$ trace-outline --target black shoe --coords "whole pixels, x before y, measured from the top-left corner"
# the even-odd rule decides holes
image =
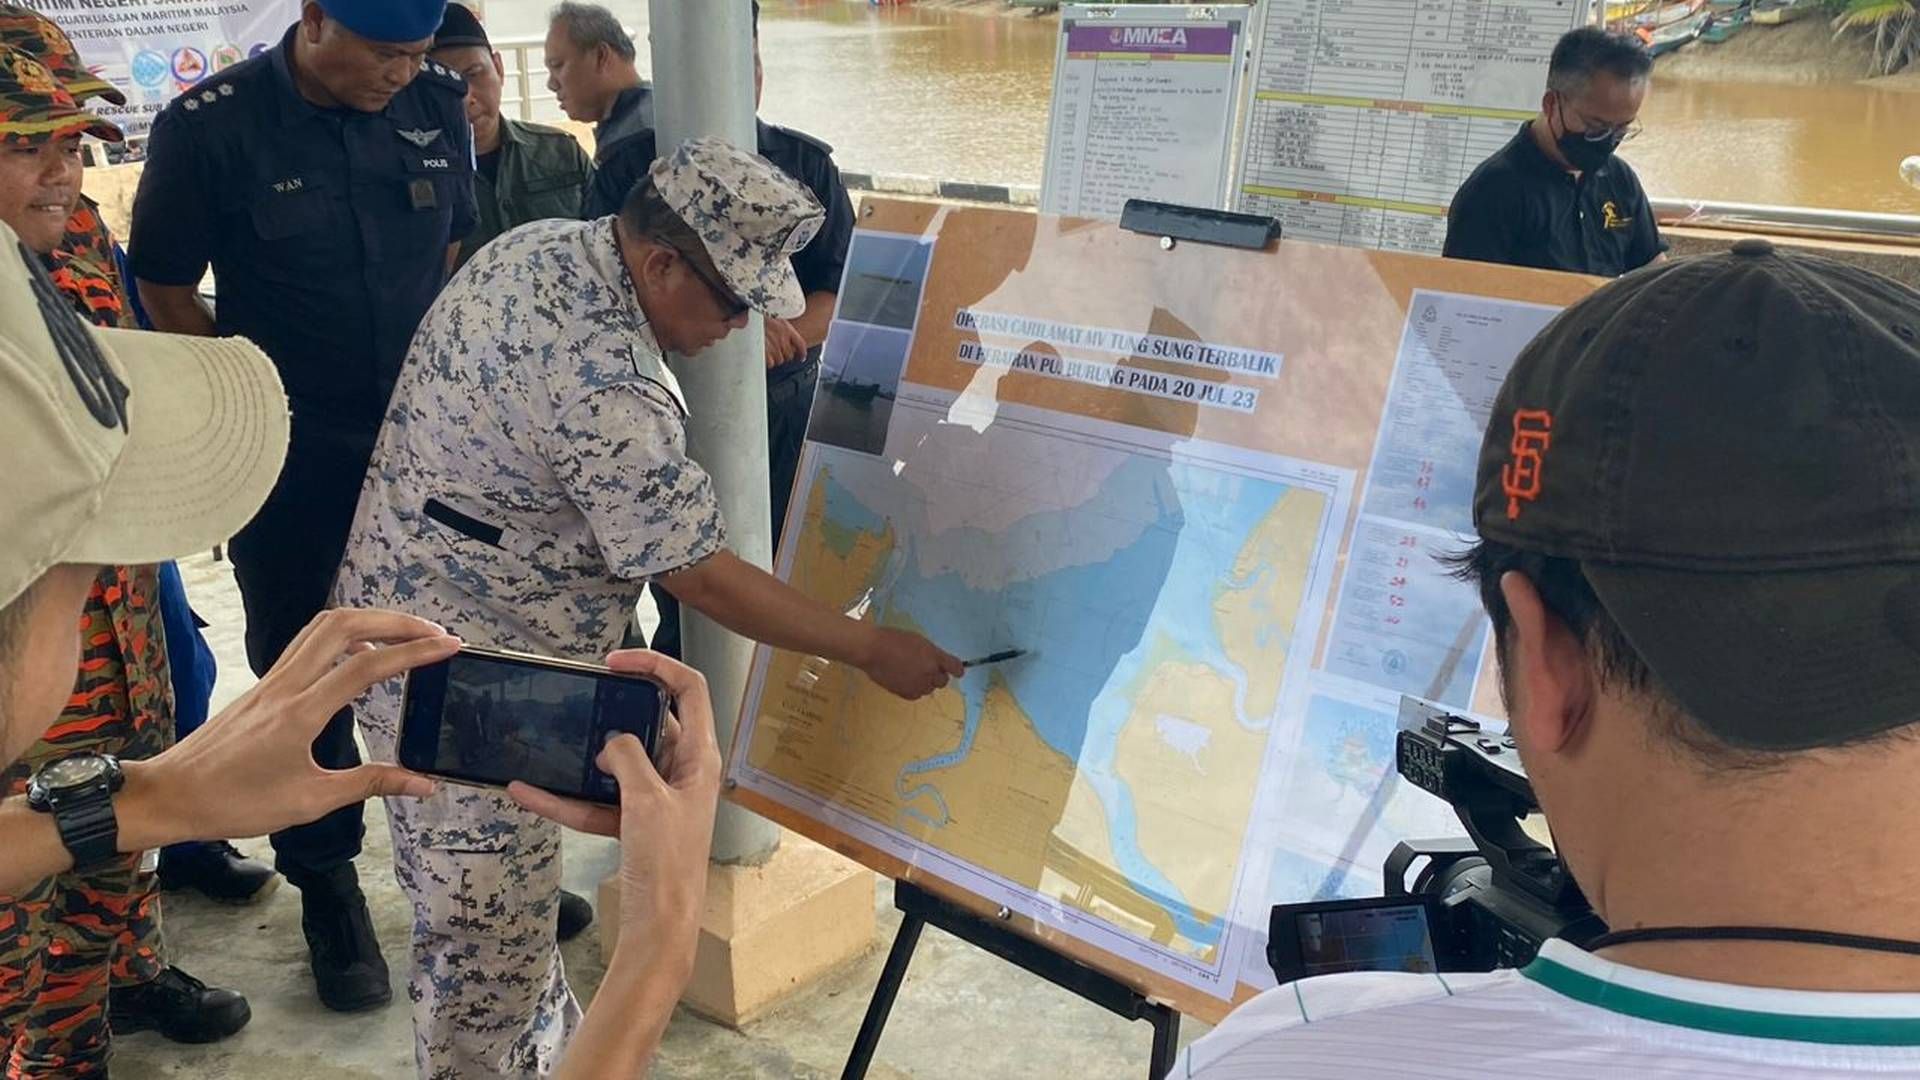
[[[133,986],[111,988],[109,1003],[110,1030],[116,1035],[153,1030],[172,1041],[184,1043],[212,1043],[239,1032],[251,1019],[248,1001],[235,991],[212,988],[177,968],[168,966],[153,981]]]
[[[192,889],[219,903],[239,905],[257,903],[273,893],[280,883],[281,877],[263,862],[245,857],[230,844],[222,842],[181,845],[165,848],[160,858],[158,875],[161,886],[168,890]]]
[[[351,864],[322,878],[294,882],[301,887],[303,906],[302,927],[310,949],[312,970],[321,1003],[335,1012],[354,1012],[385,1006],[392,998],[388,967],[380,952],[365,900]]]
[[[584,931],[593,922],[594,912],[590,903],[585,897],[562,889],[557,907],[557,937],[560,942],[571,941]]]

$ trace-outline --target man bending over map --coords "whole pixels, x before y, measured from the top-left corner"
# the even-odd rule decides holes
[[[919,635],[850,619],[808,598],[729,552],[711,481],[685,453],[685,408],[662,352],[696,353],[745,324],[749,309],[791,316],[805,303],[789,257],[816,232],[824,212],[810,193],[763,161],[718,140],[703,138],[657,163],[615,218],[531,223],[495,239],[453,278],[413,340],[365,486],[335,593],[339,604],[382,603],[434,619],[469,643],[595,661],[618,645],[630,611],[649,579],[743,636],[859,667],[885,689],[907,698],[923,697],[963,671],[960,662]],[[448,786],[426,801],[389,807],[398,875],[415,908],[412,981],[417,1059],[423,1077],[547,1075],[580,1021],[555,942],[554,904],[560,885],[559,829],[493,792]],[[392,756],[400,687],[376,690],[359,716],[375,755]]]

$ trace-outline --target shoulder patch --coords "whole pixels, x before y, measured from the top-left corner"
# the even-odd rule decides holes
[[[791,138],[824,154],[831,155],[833,151],[833,147],[823,140],[803,132],[780,125],[771,125],[773,129]]]
[[[463,98],[467,91],[466,80],[455,71],[431,59],[427,59],[423,64],[417,77],[418,81],[445,89],[457,91]]]

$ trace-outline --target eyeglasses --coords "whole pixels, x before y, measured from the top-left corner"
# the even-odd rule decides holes
[[[696,258],[674,246],[674,252],[691,273],[705,284],[719,302],[729,322],[748,313],[751,309],[751,305],[738,297],[727,287],[704,270]]]
[[[1594,127],[1588,125],[1580,132],[1569,132],[1588,142],[1595,143],[1611,141],[1625,142],[1630,141],[1641,133],[1642,125],[1637,120],[1619,125]],[[1566,121],[1567,109],[1563,101],[1560,105],[1562,128],[1569,129]],[[1582,116],[1583,124],[1590,123],[1586,117]]]
[[[1636,121],[1622,125],[1599,128],[1590,128],[1578,133],[1585,141],[1598,143],[1615,140],[1622,143],[1632,140],[1641,133],[1642,125]]]

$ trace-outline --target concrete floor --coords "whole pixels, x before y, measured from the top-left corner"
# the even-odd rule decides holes
[[[359,871],[399,993],[387,1009],[347,1017],[325,1011],[313,995],[300,928],[298,891],[285,887],[254,908],[225,908],[188,895],[168,894],[164,917],[173,963],[212,984],[247,994],[255,1017],[249,1027],[225,1043],[201,1047],[177,1046],[148,1033],[120,1039],[112,1069],[116,1078],[193,1077],[203,1080],[387,1080],[412,1073],[410,1017],[404,994],[409,910],[391,875],[390,848],[382,807],[368,806],[368,838]],[[1128,1023],[936,930],[924,933],[870,1075],[878,1080],[976,1080],[1030,1077],[1125,1077],[1143,1075],[1152,1035],[1146,1025]],[[891,905],[891,883],[882,880],[875,892],[881,922],[873,949],[741,1032],[681,1012],[669,1031],[652,1075],[662,1078],[735,1077],[838,1077],[899,919]],[[207,632],[221,663],[216,706],[242,694],[252,681],[243,659],[241,608],[228,566],[200,556],[182,565],[194,606],[213,624]],[[589,897],[618,859],[612,841],[569,834],[565,846],[567,886]],[[570,979],[584,1003],[603,974],[593,930],[563,949]],[[256,856],[269,853],[264,839],[239,845]],[[1205,1029],[1188,1021],[1187,1039]]]

